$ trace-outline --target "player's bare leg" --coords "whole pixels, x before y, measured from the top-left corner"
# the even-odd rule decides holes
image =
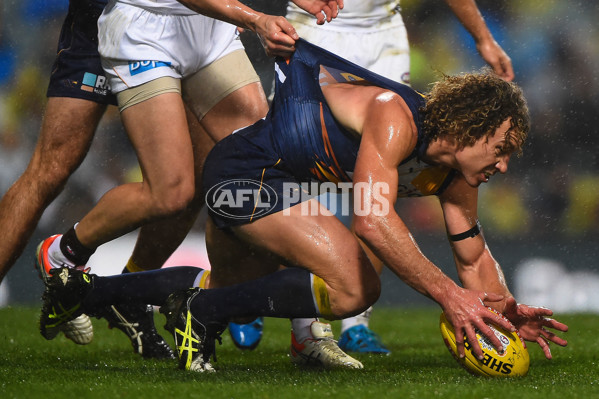
[[[193,147],[196,191],[193,199],[183,211],[171,217],[142,226],[132,256],[123,272],[158,269],[179,246],[192,227],[204,203],[204,194],[200,190],[204,162],[210,150],[214,145],[214,141],[208,134],[196,116],[186,106],[186,114]],[[258,83],[245,86],[226,96],[206,114],[204,123],[211,132],[212,137],[220,139],[237,129],[253,123],[266,115],[267,107],[261,85]],[[171,350],[156,332],[153,326],[151,307],[132,307],[126,308],[113,306],[103,311],[103,316],[113,325],[125,332],[130,338],[136,351],[145,357],[166,358]],[[139,334],[139,330],[127,327],[133,323],[123,321],[134,321],[140,326],[145,325],[144,334]]]
[[[347,308],[336,308],[337,304],[347,307],[363,307],[360,298],[366,301],[372,300],[379,287],[375,272],[364,253],[351,233],[332,215],[324,216],[328,211],[322,206],[320,217],[302,216],[301,205],[291,208],[292,215],[286,216],[280,212],[246,225],[233,227],[234,235],[215,228],[210,220],[207,229],[207,244],[213,269],[210,288],[223,287],[251,280],[274,273],[282,262],[288,265],[298,265],[304,267],[324,281],[330,302],[329,316],[339,317],[351,309]],[[313,319],[306,332],[294,330],[292,335],[291,360],[299,364],[314,363],[329,368],[337,367],[362,368],[362,364],[341,351],[334,340],[329,326]],[[295,234],[299,231],[313,231],[312,235]],[[312,201],[311,206],[321,206],[318,202]],[[312,295],[309,290],[303,293],[308,297]],[[342,272],[341,265],[349,269]],[[304,294],[296,293],[295,298]],[[333,237],[345,237],[338,240]]]
[[[181,243],[194,223],[203,204],[203,196],[197,191],[195,196],[186,209],[175,216],[142,226],[132,255],[122,273],[126,273],[160,268]],[[154,323],[154,310],[152,305],[131,303],[108,306],[98,309],[94,312],[96,316],[106,319],[110,327],[119,329],[130,339],[134,352],[145,358],[156,359],[170,359],[175,357],[173,351],[156,329]],[[215,144],[203,129],[193,114],[186,107],[186,111],[194,152],[194,159],[196,186],[200,188],[201,174],[206,155]]]
[[[241,87],[225,97],[217,104],[201,119],[201,123],[204,128],[211,136],[217,142],[231,133],[236,130],[250,125],[265,117],[268,111],[268,106],[264,92],[260,83],[256,82]]]
[[[47,103],[37,144],[27,169],[3,196],[0,202],[0,229],[9,233],[0,240],[0,282],[24,249],[46,207],[53,201],[62,190],[69,177],[81,163],[89,150],[95,131],[107,106],[95,102],[74,98],[50,97]]]
[[[364,310],[375,301],[380,293],[380,280],[368,257],[352,233],[322,205],[317,200],[313,199],[289,208],[287,216],[283,211],[275,213],[251,223],[231,228],[236,236],[249,245],[258,249],[272,253],[284,260],[286,265],[297,265],[320,277],[325,283],[329,298],[331,316],[338,318],[354,315]],[[319,208],[318,215],[312,216],[306,210],[306,206]],[[224,267],[221,262],[213,267]]]
[[[131,258],[131,262],[143,270],[148,270],[160,268],[168,258],[178,247],[184,239],[191,228],[204,204],[203,194],[198,190],[201,186],[203,164],[208,153],[215,143],[238,129],[254,123],[267,114],[268,106],[260,83],[252,83],[236,90],[224,98],[209,111],[205,115],[200,122],[190,109],[186,107],[187,117],[193,145],[196,188],[195,197],[184,211],[172,218],[156,222],[142,227]]]
[[[129,271],[150,270],[159,269],[180,245],[188,234],[204,204],[204,194],[200,191],[203,166],[207,155],[215,144],[194,115],[186,108],[187,118],[191,136],[194,155],[194,165],[196,190],[194,198],[184,211],[172,217],[142,226],[139,233],[136,244],[129,263],[135,270]]]
[[[146,223],[168,217],[184,210],[194,196],[193,155],[190,135],[187,125],[183,103],[178,93],[165,93],[132,106],[121,113],[123,122],[136,152],[144,178],[144,182],[124,184],[111,190],[104,195],[97,204],[77,225],[77,237],[83,246],[93,248],[125,234]]]

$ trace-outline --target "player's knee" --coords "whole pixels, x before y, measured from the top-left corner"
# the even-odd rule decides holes
[[[245,114],[249,120],[254,121],[254,122],[264,117],[268,111],[267,103],[265,97],[263,101],[253,101],[245,107],[246,112]]]
[[[361,313],[377,301],[381,292],[381,287],[380,280],[377,275],[374,279],[363,284],[355,284],[345,288],[343,294],[335,302],[336,304],[334,312],[341,318],[352,316]]]
[[[365,300],[364,304],[365,308],[360,311],[366,310],[367,308],[371,306],[379,299],[381,292],[381,284],[380,279],[377,275],[370,284],[366,287]]]
[[[380,296],[381,291],[381,287],[380,278],[376,275],[365,284],[359,287],[361,300],[358,307],[358,314],[365,310],[376,302]]]
[[[29,166],[23,175],[21,179],[27,182],[27,186],[34,187],[40,197],[45,197],[51,195],[56,195],[61,191],[62,191],[74,170],[62,165],[56,164],[55,165],[51,164],[44,166],[40,165],[38,166],[32,163]]]
[[[361,300],[358,306],[362,308],[360,312],[366,309],[377,301],[381,292],[381,283],[379,275],[373,267],[369,263],[362,268],[360,275],[359,283],[355,285],[355,295]]]
[[[159,194],[155,195],[153,201],[154,213],[158,216],[169,216],[180,212],[186,209],[194,198],[195,193],[195,189],[192,178],[190,182],[189,179],[184,179],[168,185],[167,187],[160,190]]]

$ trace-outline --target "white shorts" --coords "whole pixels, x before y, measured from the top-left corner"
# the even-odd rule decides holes
[[[369,70],[398,82],[409,84],[410,59],[408,39],[406,29],[400,14],[397,14],[380,22],[377,27],[366,29],[354,29],[350,30],[346,27],[342,30],[335,30],[332,24],[318,26],[314,23],[309,25],[290,19],[300,36],[310,42],[328,50]]]
[[[235,50],[244,49],[235,26],[221,21],[198,14],[190,15],[178,15],[158,14],[144,9],[121,3],[110,3],[104,10],[98,21],[99,35],[99,52],[102,58],[102,65],[113,93],[117,93],[131,87],[137,86],[161,77],[171,77],[182,80]]]
[[[175,92],[181,94],[185,102],[191,109],[200,121],[210,110],[224,98],[238,89],[252,83],[259,83],[260,80],[244,50],[237,50],[224,56],[192,75],[182,80],[168,76],[155,79],[135,87],[125,89],[116,94],[119,108],[121,112],[126,108],[167,92]]]

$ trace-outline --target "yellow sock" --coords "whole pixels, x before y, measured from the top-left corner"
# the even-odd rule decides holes
[[[133,258],[129,258],[125,268],[130,272],[132,273],[134,272],[138,272],[145,271],[145,269],[143,269],[136,264],[132,259]]]
[[[196,286],[203,289],[209,288],[207,286],[207,280],[210,275],[210,270],[202,270],[198,275],[195,280],[194,283],[194,287]]]
[[[314,300],[320,314],[324,317],[328,319],[332,319],[333,317],[331,309],[329,297],[327,288],[325,283],[323,279],[311,273],[312,285],[312,289]]]

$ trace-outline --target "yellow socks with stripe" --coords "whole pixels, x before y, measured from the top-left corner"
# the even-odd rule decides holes
[[[202,270],[196,277],[194,282],[193,287],[198,287],[202,289],[207,289],[209,284],[210,270]]]
[[[317,276],[310,273],[311,278],[312,292],[315,304],[316,305],[320,315],[326,318],[331,319],[333,318],[332,315],[327,287],[323,279]]]

